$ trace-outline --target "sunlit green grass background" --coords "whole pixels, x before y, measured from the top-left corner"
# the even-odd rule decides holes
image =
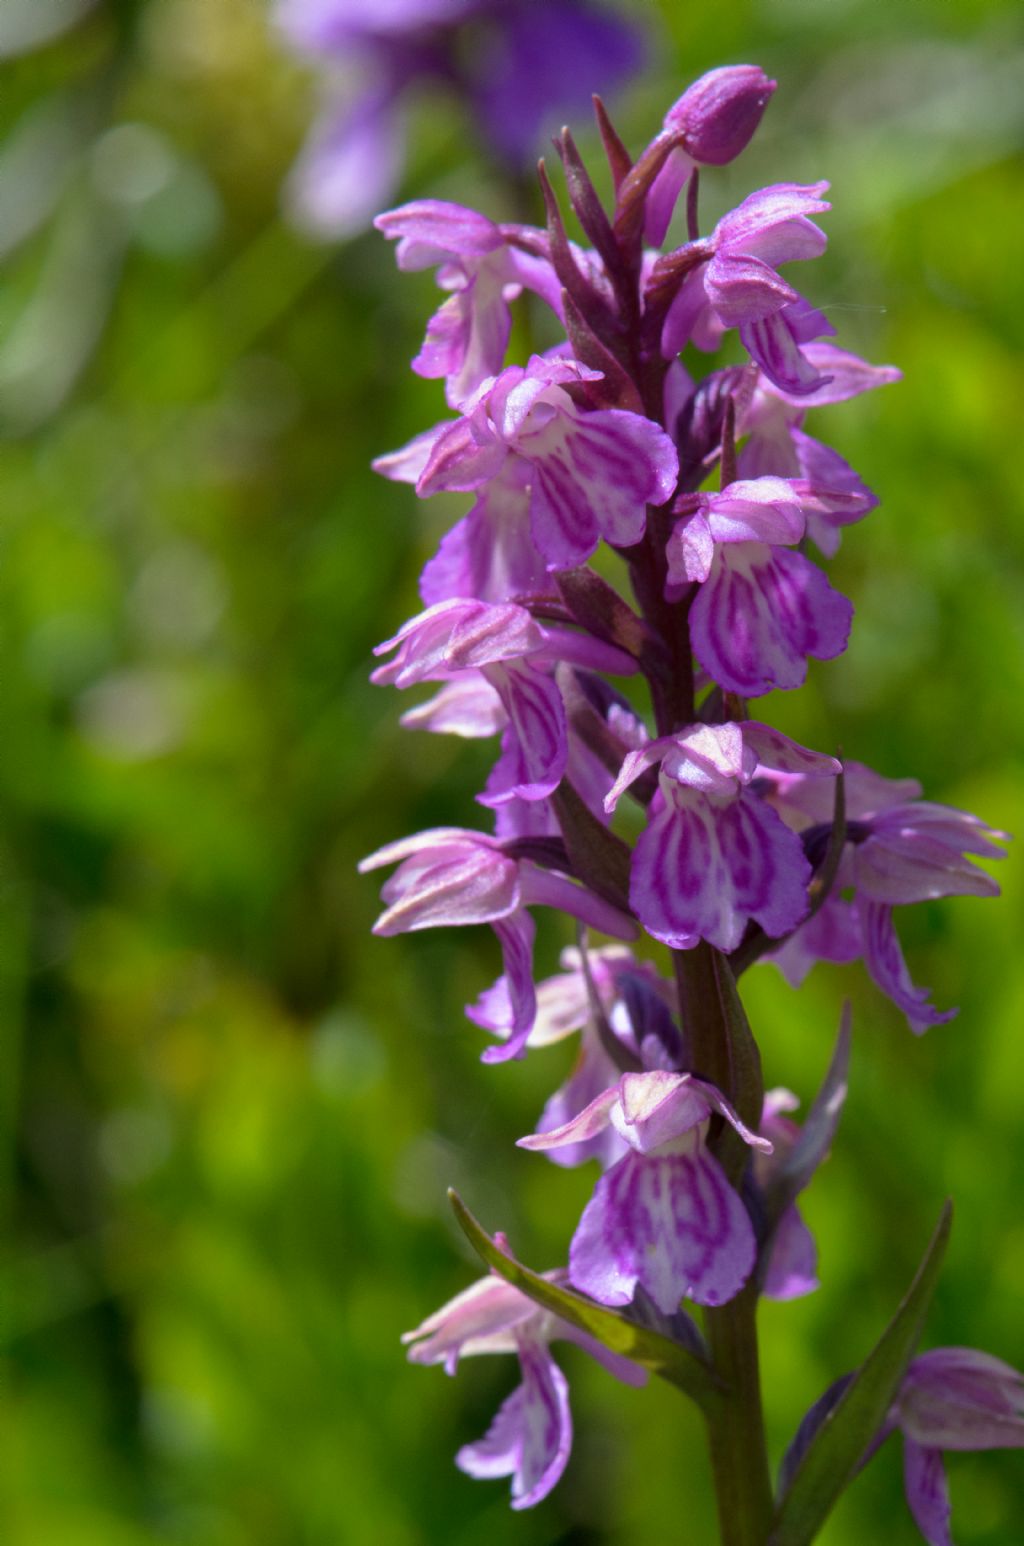
[[[465,1364],[457,1382],[404,1364],[397,1337],[476,1274],[443,1200],[449,1184],[536,1266],[557,1264],[594,1178],[516,1151],[571,1050],[485,1071],[461,1008],[498,970],[487,931],[373,941],[376,880],[356,878],[355,860],[384,841],[431,824],[478,824],[472,799],[491,750],[398,730],[399,698],[367,685],[370,648],[416,609],[416,573],[457,508],[373,478],[366,463],[442,415],[441,390],[407,371],[435,297],[430,276],[399,276],[378,237],[316,248],[280,222],[279,189],[311,113],[312,80],[282,53],[254,0],[108,3],[52,45],[0,62],[8,189],[0,219],[7,282],[0,303],[0,598],[3,833],[0,855],[0,1157],[5,1236],[0,1266],[5,1422],[0,1538],[14,1546],[497,1546],[709,1544],[713,1517],[699,1421],[670,1387],[628,1391],[566,1348],[578,1438],[563,1484],[537,1511],[512,1515],[504,1483],[472,1483],[451,1464],[516,1380],[505,1359]],[[935,0],[664,4],[631,8],[658,29],[651,70],[621,101],[621,132],[639,148],[688,80],[715,63],[754,60],[781,83],[757,143],[739,164],[706,180],[709,219],[765,181],[833,179],[829,256],[794,276],[854,349],[903,369],[905,383],[818,416],[816,425],[882,495],[882,507],[846,537],[832,574],[858,607],[849,656],[812,667],[807,690],[759,706],[800,739],[924,781],[927,793],[1024,832],[1020,172],[1024,30],[1014,4]],[[1024,1366],[1024,1221],[1021,1210],[1024,989],[1019,868],[1009,861],[1001,901],[951,900],[900,919],[913,973],[961,1016],[918,1041],[859,971],[819,967],[796,995],[766,966],[750,974],[746,998],[772,1082],[812,1096],[847,994],[854,1005],[853,1080],[840,1141],[805,1202],[821,1248],[822,1292],[762,1313],[766,1397],[774,1458],[821,1389],[865,1354],[900,1297],[947,1192],[958,1205],[951,1250],[927,1331],[928,1345],[970,1342]],[[958,1542],[1002,1546],[1024,1539],[1024,1466],[1015,1453],[955,1456],[950,1465]],[[505,195],[457,113],[421,115],[406,192],[466,200],[501,218]],[[893,1442],[858,1480],[823,1534],[825,1546],[914,1542]],[[41,160],[7,155],[39,123],[53,138]],[[549,970],[565,937],[543,922],[539,963]]]

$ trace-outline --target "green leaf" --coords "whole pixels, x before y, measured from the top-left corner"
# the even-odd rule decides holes
[[[625,1356],[679,1388],[702,1407],[719,1392],[719,1381],[700,1357],[672,1339],[639,1324],[568,1289],[557,1286],[508,1255],[485,1231],[453,1189],[447,1193],[460,1226],[478,1255],[491,1268],[534,1301],[615,1352]]]
[[[867,1449],[885,1420],[916,1347],[939,1274],[951,1226],[952,1204],[947,1200],[925,1256],[904,1299],[876,1347],[850,1381],[839,1401],[825,1418],[795,1471],[790,1487],[778,1505],[768,1546],[806,1546],[813,1541],[839,1496],[855,1474]]]
[[[760,1053],[737,988],[734,974],[727,958],[716,951],[711,951],[711,966],[729,1065],[729,1083],[725,1090],[743,1121],[755,1132],[760,1129],[763,1114],[764,1086]],[[739,1166],[745,1165],[747,1150],[741,1139],[730,1128],[720,1141],[720,1150],[735,1153]],[[731,1169],[720,1152],[718,1156],[728,1173]]]

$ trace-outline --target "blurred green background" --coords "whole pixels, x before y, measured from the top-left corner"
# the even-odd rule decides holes
[[[457,1382],[404,1364],[398,1335],[477,1275],[443,1201],[449,1183],[532,1264],[556,1264],[594,1179],[513,1150],[572,1055],[569,1047],[487,1071],[460,1009],[498,970],[487,930],[373,941],[377,882],[356,878],[355,860],[384,841],[434,823],[477,825],[472,798],[491,749],[398,730],[399,698],[368,686],[369,650],[415,610],[417,571],[458,507],[373,478],[366,463],[442,415],[441,389],[406,370],[435,299],[430,275],[398,277],[378,237],[316,248],[281,223],[278,192],[312,114],[313,78],[286,55],[255,0],[110,0],[31,48],[11,37],[61,6],[4,0],[1,41],[0,588],[3,837],[0,852],[0,1320],[5,1428],[0,1537],[12,1546],[363,1546],[625,1546],[714,1539],[699,1420],[669,1387],[627,1391],[566,1348],[578,1437],[565,1481],[538,1510],[513,1516],[504,1483],[472,1483],[451,1462],[516,1381],[510,1360],[467,1362]],[[764,714],[804,740],[925,781],[927,793],[1024,832],[1022,499],[1018,454],[1024,275],[1019,246],[1024,30],[1016,3],[740,0],[632,8],[656,32],[652,69],[622,99],[619,128],[639,148],[690,78],[719,62],[757,61],[781,83],[756,144],[737,166],[705,179],[709,218],[766,181],[833,179],[830,254],[796,280],[835,320],[842,344],[903,368],[905,383],[818,416],[817,425],[883,497],[880,509],[846,537],[833,577],[859,609],[849,655],[812,669],[808,690],[766,703]],[[952,900],[899,920],[914,975],[961,1016],[918,1041],[858,969],[818,968],[797,995],[767,966],[748,978],[747,1000],[772,1082],[810,1098],[826,1062],[844,994],[855,1003],[854,1076],[840,1141],[805,1202],[821,1246],[822,1293],[763,1313],[767,1410],[776,1458],[811,1400],[868,1349],[906,1284],[947,1191],[959,1210],[927,1344],[973,1343],[1024,1367],[1021,1102],[1024,989],[1019,871],[1008,863],[1002,901]],[[504,197],[454,110],[421,116],[405,192],[461,199],[502,218]],[[1020,1455],[954,1456],[950,1468],[958,1542],[1007,1546],[1024,1532]],[[848,1493],[822,1537],[825,1546],[915,1542],[892,1443]],[[540,968],[551,969],[564,939],[552,918],[541,924]]]

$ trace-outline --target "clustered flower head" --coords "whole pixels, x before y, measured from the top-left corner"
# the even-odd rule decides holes
[[[375,682],[437,689],[403,717],[408,728],[500,741],[481,795],[485,830],[444,828],[393,841],[363,862],[366,870],[394,864],[376,933],[487,922],[500,941],[502,973],[466,1011],[490,1039],[483,1059],[501,1063],[578,1034],[578,1060],[520,1145],[561,1165],[597,1164],[600,1175],[568,1247],[568,1264],[545,1281],[696,1346],[701,1338],[682,1306],[724,1307],[747,1288],[784,1300],[818,1287],[818,1251],[795,1201],[829,1151],[846,1093],[845,1060],[838,1055],[803,1128],[791,1092],[762,1088],[759,1060],[721,1052],[730,1016],[714,1006],[753,962],[770,959],[796,985],[815,961],[864,961],[871,978],[918,1032],[949,1018],[912,979],[894,928],[894,908],[955,894],[993,895],[998,886],[973,860],[1000,857],[999,834],[972,815],[922,799],[920,786],[800,745],[748,709],[748,700],[802,685],[811,659],[829,661],[846,649],[853,609],[822,568],[850,526],[879,503],[856,471],[805,427],[807,413],[899,379],[828,342],[832,327],[779,270],[823,252],[827,183],[759,188],[703,235],[698,217],[701,168],[726,164],[750,141],[775,87],[759,68],[743,65],[712,71],[679,97],[653,141],[634,160],[597,104],[616,202],[602,206],[567,129],[556,139],[574,211],[590,245],[571,242],[543,167],[546,228],[500,223],[449,202],[418,200],[377,218],[403,269],[433,268],[443,296],[412,369],[444,381],[449,417],[374,465],[421,496],[464,491],[469,506],[423,569],[422,610],[381,647]],[[454,1365],[459,1352],[516,1351],[524,1377],[484,1440],[461,1451],[458,1463],[475,1476],[512,1475],[515,1507],[538,1502],[565,1468],[571,1434],[565,1380],[546,1349],[573,1328],[510,1285],[489,1277],[410,1333],[413,1360]],[[911,1506],[928,1541],[946,1542],[940,1504],[922,1501],[940,1450],[986,1441],[1021,1443],[1021,1419],[991,1416],[1010,1387],[991,1359],[934,1353],[912,1363],[891,1419],[906,1435]],[[535,907],[576,919],[579,937],[556,976],[534,984]],[[507,362],[512,306],[522,306],[542,345],[523,363]],[[690,373],[731,332],[746,362]],[[643,1371],[619,1358],[612,1372],[637,1379]],[[972,1400],[992,1421],[962,1416]],[[645,684],[651,716],[636,707]]]

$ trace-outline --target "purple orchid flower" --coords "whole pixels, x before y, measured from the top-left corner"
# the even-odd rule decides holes
[[[665,115],[662,131],[682,135],[682,142],[670,152],[647,193],[645,212],[645,235],[648,242],[657,247],[664,239],[679,195],[696,165],[722,166],[729,163],[746,148],[777,85],[758,66],[740,65],[713,69],[691,84]]]
[[[537,985],[537,1014],[527,1042],[530,1050],[555,1043],[579,1031],[581,1035],[578,1057],[565,1083],[547,1100],[536,1129],[543,1134],[566,1125],[614,1082],[621,1070],[596,1028],[580,950],[570,947],[562,952],[563,971]],[[676,1002],[676,988],[625,946],[613,945],[588,950],[586,958],[594,991],[613,1037],[620,1043],[626,1057],[647,1069],[679,1066],[682,1043],[671,1014]],[[549,1151],[549,1159],[569,1169],[596,1158],[605,1170],[624,1155],[627,1146],[610,1125],[588,1139]],[[502,1039],[511,1034],[512,1014],[508,982],[502,977],[466,1010],[469,1018]]]
[[[496,1353],[517,1353],[523,1381],[503,1404],[484,1438],[459,1450],[455,1464],[475,1478],[512,1476],[512,1508],[523,1509],[539,1503],[557,1483],[568,1461],[573,1437],[566,1379],[550,1355],[549,1344],[559,1338],[577,1343],[620,1381],[637,1387],[646,1383],[647,1372],[628,1359],[609,1350],[553,1313],[540,1309],[532,1300],[501,1278],[493,1274],[473,1284],[403,1337],[410,1361],[426,1365],[441,1363],[454,1376],[459,1358]],[[563,1268],[543,1274],[550,1282],[562,1286],[569,1276]]]
[[[967,812],[917,798],[922,791],[916,780],[888,780],[862,765],[853,762],[846,767],[847,840],[832,891],[819,913],[773,956],[791,983],[798,985],[816,959],[848,962],[862,957],[873,980],[905,1015],[915,1034],[955,1017],[956,1010],[938,1011],[929,1002],[929,990],[913,985],[894,927],[893,907],[954,895],[999,895],[999,883],[971,862],[971,856],[1002,859],[1006,855],[992,840],[1005,841],[1008,837]],[[832,820],[818,789],[798,775],[772,779],[775,792],[767,796],[789,823],[802,833],[807,847],[823,841]],[[852,901],[840,895],[852,888]]]
[[[706,1306],[724,1303],[738,1293],[753,1269],[756,1253],[753,1230],[744,1205],[703,1143],[712,1114],[721,1114],[750,1146],[770,1153],[770,1140],[749,1130],[716,1087],[690,1074],[655,1071],[625,1074],[564,1126],[518,1140],[521,1147],[542,1151],[589,1140],[610,1124],[628,1146],[628,1152],[601,1177],[570,1245],[569,1273],[572,1284],[604,1305],[627,1305],[640,1285],[664,1314],[674,1314],[685,1295]]]
[[[798,769],[809,778],[832,779],[841,769],[836,759],[809,751],[762,723],[752,721],[711,726],[699,724],[649,743],[628,755],[605,804],[612,811],[624,791],[648,768],[659,764],[659,791],[650,807],[648,824],[632,853],[630,901],[646,931],[676,949],[690,949],[702,938],[724,951],[736,949],[751,918],[774,938],[790,932],[806,916],[810,867],[797,837],[751,787],[761,769]]]
[[[511,1033],[506,1043],[484,1050],[482,1061],[495,1062],[523,1056],[537,1007],[532,971],[534,924],[526,908],[536,904],[561,910],[601,932],[626,940],[636,937],[636,925],[618,909],[560,873],[542,868],[531,860],[518,860],[504,851],[500,839],[458,828],[437,828],[389,844],[360,862],[361,874],[396,862],[400,867],[381,889],[386,908],[373,927],[374,934],[388,936],[430,927],[489,923],[501,944],[512,1013]]]
[[[820,197],[829,184],[821,182],[811,185],[780,184],[756,191],[719,222],[707,244],[710,256],[687,276],[667,311],[662,334],[662,354],[671,359],[691,340],[700,348],[716,348],[723,329],[736,327],[749,354],[776,385],[794,395],[813,392],[822,378],[801,352],[803,345],[835,329],[776,272],[779,264],[820,256],[828,240],[808,216],[831,207]]]
[[[509,366],[463,405],[465,416],[438,434],[416,488],[422,498],[443,489],[476,490],[488,484],[513,461],[528,469],[519,486],[519,509],[528,511],[531,539],[551,570],[579,565],[591,555],[602,536],[617,547],[636,544],[645,532],[647,504],[662,505],[674,492],[678,469],[677,451],[664,429],[641,415],[619,409],[580,410],[565,387],[602,378],[600,374],[567,359],[533,356],[527,367]]]
[[[547,595],[552,589],[545,559],[532,539],[530,517],[531,464],[520,458],[511,456],[493,478],[481,485],[473,508],[444,535],[437,554],[425,565],[418,588],[425,605],[430,606],[444,600],[467,597],[492,602],[514,601]],[[452,426],[447,421],[417,436],[405,446],[373,460],[373,469],[390,480],[418,484],[439,436]]]
[[[683,495],[674,508],[681,513],[667,544],[669,596],[679,593],[688,582],[701,584],[690,611],[691,639],[700,664],[722,687],[747,697],[758,696],[774,688],[795,688],[805,680],[808,657],[830,659],[846,647],[853,611],[851,603],[832,588],[821,571],[800,553],[786,550],[805,536],[807,508],[816,502],[810,492],[787,478],[763,477],[748,481],[735,481],[720,492]],[[857,496],[834,493],[831,504],[857,508]]]
[[[480,678],[494,690],[504,714],[502,755],[480,803],[496,805],[511,799],[543,799],[555,790],[565,771],[568,752],[566,722],[561,693],[550,672],[556,661],[568,659],[587,667],[631,674],[637,665],[626,653],[577,631],[541,627],[524,608],[514,604],[492,605],[479,601],[454,599],[436,604],[405,624],[396,636],[377,647],[375,654],[396,651],[394,659],[374,671],[371,681],[405,688],[427,681],[469,680],[474,693],[475,734],[484,733],[488,722],[498,728],[494,709],[478,699]],[[468,731],[469,700],[462,696],[463,735]]]
[[[452,293],[428,324],[425,342],[412,364],[417,373],[427,378],[445,377],[447,402],[457,408],[488,378],[497,375],[503,365],[511,327],[510,303],[525,286],[538,294],[561,316],[561,287],[549,260],[511,245],[502,229],[480,214],[458,205],[435,200],[422,200],[378,216],[373,223],[388,239],[398,239],[397,258],[399,269],[412,270],[438,266],[438,286]]]
[[[642,52],[640,31],[587,0],[278,0],[275,13],[281,30],[296,49],[322,62],[329,71],[324,109],[291,176],[287,199],[297,222],[320,236],[348,236],[363,228],[392,197],[404,163],[407,107],[413,94],[454,96],[463,99],[499,159],[520,171],[537,152],[552,114],[588,105],[592,90],[613,86],[637,68]]]
[[[878,504],[877,497],[836,451],[808,435],[802,427],[807,409],[847,400],[864,392],[902,379],[898,368],[872,365],[828,342],[811,342],[802,351],[807,362],[821,374],[821,385],[800,397],[784,392],[762,373],[738,420],[738,432],[749,436],[738,455],[737,470],[742,479],[756,479],[769,475],[792,480],[806,517],[806,534],[826,556],[833,556],[840,544],[840,528],[860,519]]]
[[[953,1546],[950,1525],[951,1508],[942,1457],[945,1451],[1024,1447],[1024,1376],[1002,1361],[970,1348],[938,1348],[912,1360],[890,1418],[903,1434],[905,1490],[910,1510],[928,1546]]]

